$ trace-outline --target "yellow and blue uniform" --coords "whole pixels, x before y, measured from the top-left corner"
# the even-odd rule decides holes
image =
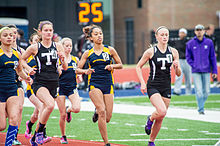
[[[0,102],[6,102],[9,97],[14,96],[18,96],[18,87],[16,83],[16,79],[15,77],[16,73],[15,69],[17,68],[19,61],[19,57],[18,52],[12,49],[13,52],[11,57],[8,57],[0,47]]]
[[[113,72],[105,69],[106,66],[112,64],[112,57],[110,52],[108,46],[104,46],[102,53],[99,55],[95,54],[94,48],[92,48],[90,49],[88,54],[89,68],[93,69],[96,71],[94,72],[88,76],[88,80],[89,90],[90,91],[94,88],[99,88],[102,92],[104,94],[112,94],[114,93],[113,84],[114,86]]]
[[[76,91],[77,93],[77,84],[76,79],[77,75],[76,75],[75,71],[77,67],[77,62],[76,57],[72,56],[71,56],[71,60],[68,64],[68,69],[66,70],[62,70],[62,73],[59,78],[59,95],[64,95],[68,97],[70,95],[75,93]]]
[[[30,67],[35,68],[36,66],[36,62],[33,56],[30,56],[28,59],[27,63]],[[28,99],[32,94],[34,94],[33,90],[31,86],[32,85],[27,84],[27,95]],[[34,79],[34,75],[29,76],[33,79]]]

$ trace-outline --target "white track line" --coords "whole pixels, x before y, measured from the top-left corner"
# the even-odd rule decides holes
[[[214,145],[215,146],[220,146],[220,140]]]
[[[193,138],[195,139],[191,138],[193,139],[156,139],[156,141],[200,141],[203,140],[201,141],[205,140],[203,141],[212,140],[219,140],[220,142],[220,138]],[[150,139],[125,139],[121,140],[108,140],[114,142],[120,141],[124,142],[122,141],[147,141]],[[92,141],[104,141],[102,140],[89,140]]]

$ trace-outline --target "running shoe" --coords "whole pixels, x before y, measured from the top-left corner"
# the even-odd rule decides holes
[[[68,144],[68,142],[66,136],[62,136],[60,140],[60,143],[63,144]]]
[[[147,121],[145,127],[145,131],[147,135],[150,135],[152,126],[153,125],[153,121],[150,120],[151,115],[150,114],[147,118]]]
[[[150,142],[149,141],[148,146],[155,146],[154,142]]]
[[[53,138],[48,136],[43,138],[43,143],[47,143],[51,141],[52,139]]]
[[[29,141],[31,145],[32,146],[38,146],[38,145],[34,140],[33,142],[31,138],[30,141]]]
[[[43,139],[44,141],[43,132],[37,132],[36,134],[36,138],[35,142],[38,144],[43,144],[44,143]]]
[[[71,112],[67,112],[68,106],[66,106],[66,120],[69,124],[71,120],[72,119]]]
[[[109,143],[105,144],[105,146],[112,146],[110,145],[112,144]]]
[[[31,137],[31,131],[28,126],[29,121],[26,121],[26,126],[25,137],[26,139],[30,139]]]
[[[95,110],[93,117],[92,116],[92,120],[95,124],[98,120],[98,115]]]
[[[21,145],[21,142],[16,139],[15,139],[12,144],[13,145]]]

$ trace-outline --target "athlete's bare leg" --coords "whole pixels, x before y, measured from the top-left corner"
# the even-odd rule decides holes
[[[151,96],[150,100],[152,104],[156,109],[156,110],[151,116],[151,121],[155,121],[153,125],[152,130],[150,136],[150,141],[154,142],[160,130],[162,123],[163,120],[167,112],[168,107],[170,102],[170,99],[168,98],[161,97],[161,95],[157,93]]]
[[[106,123],[106,110],[103,94],[100,89],[95,88],[93,89],[89,92],[89,95],[96,108],[96,112],[97,112],[99,116],[98,120],[98,124],[99,130],[103,139],[105,144],[109,143],[108,140],[107,130]]]

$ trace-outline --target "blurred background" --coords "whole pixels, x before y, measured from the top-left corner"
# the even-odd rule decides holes
[[[69,37],[73,39],[73,43],[77,43],[82,33],[82,27],[92,23],[100,25],[103,29],[104,35],[104,43],[115,47],[119,54],[124,64],[136,64],[143,52],[148,48],[149,44],[154,42],[154,30],[161,25],[167,26],[170,30],[170,40],[174,39],[178,37],[178,29],[183,27],[187,29],[188,33],[187,37],[193,37],[194,35],[193,28],[198,24],[203,24],[205,27],[212,23],[215,27],[215,34],[217,42],[216,47],[218,61],[220,61],[220,48],[220,0],[159,0],[81,0],[82,1],[74,0],[66,0],[62,1],[58,0],[0,0],[0,24],[7,24],[11,23],[15,24],[24,31],[24,37],[27,42],[29,36],[34,32],[33,28],[37,28],[39,21],[46,20],[53,21],[55,33],[57,33],[60,38],[65,37]],[[77,54],[78,48],[73,49],[73,54]],[[79,4],[83,2],[88,2],[88,5]]]

